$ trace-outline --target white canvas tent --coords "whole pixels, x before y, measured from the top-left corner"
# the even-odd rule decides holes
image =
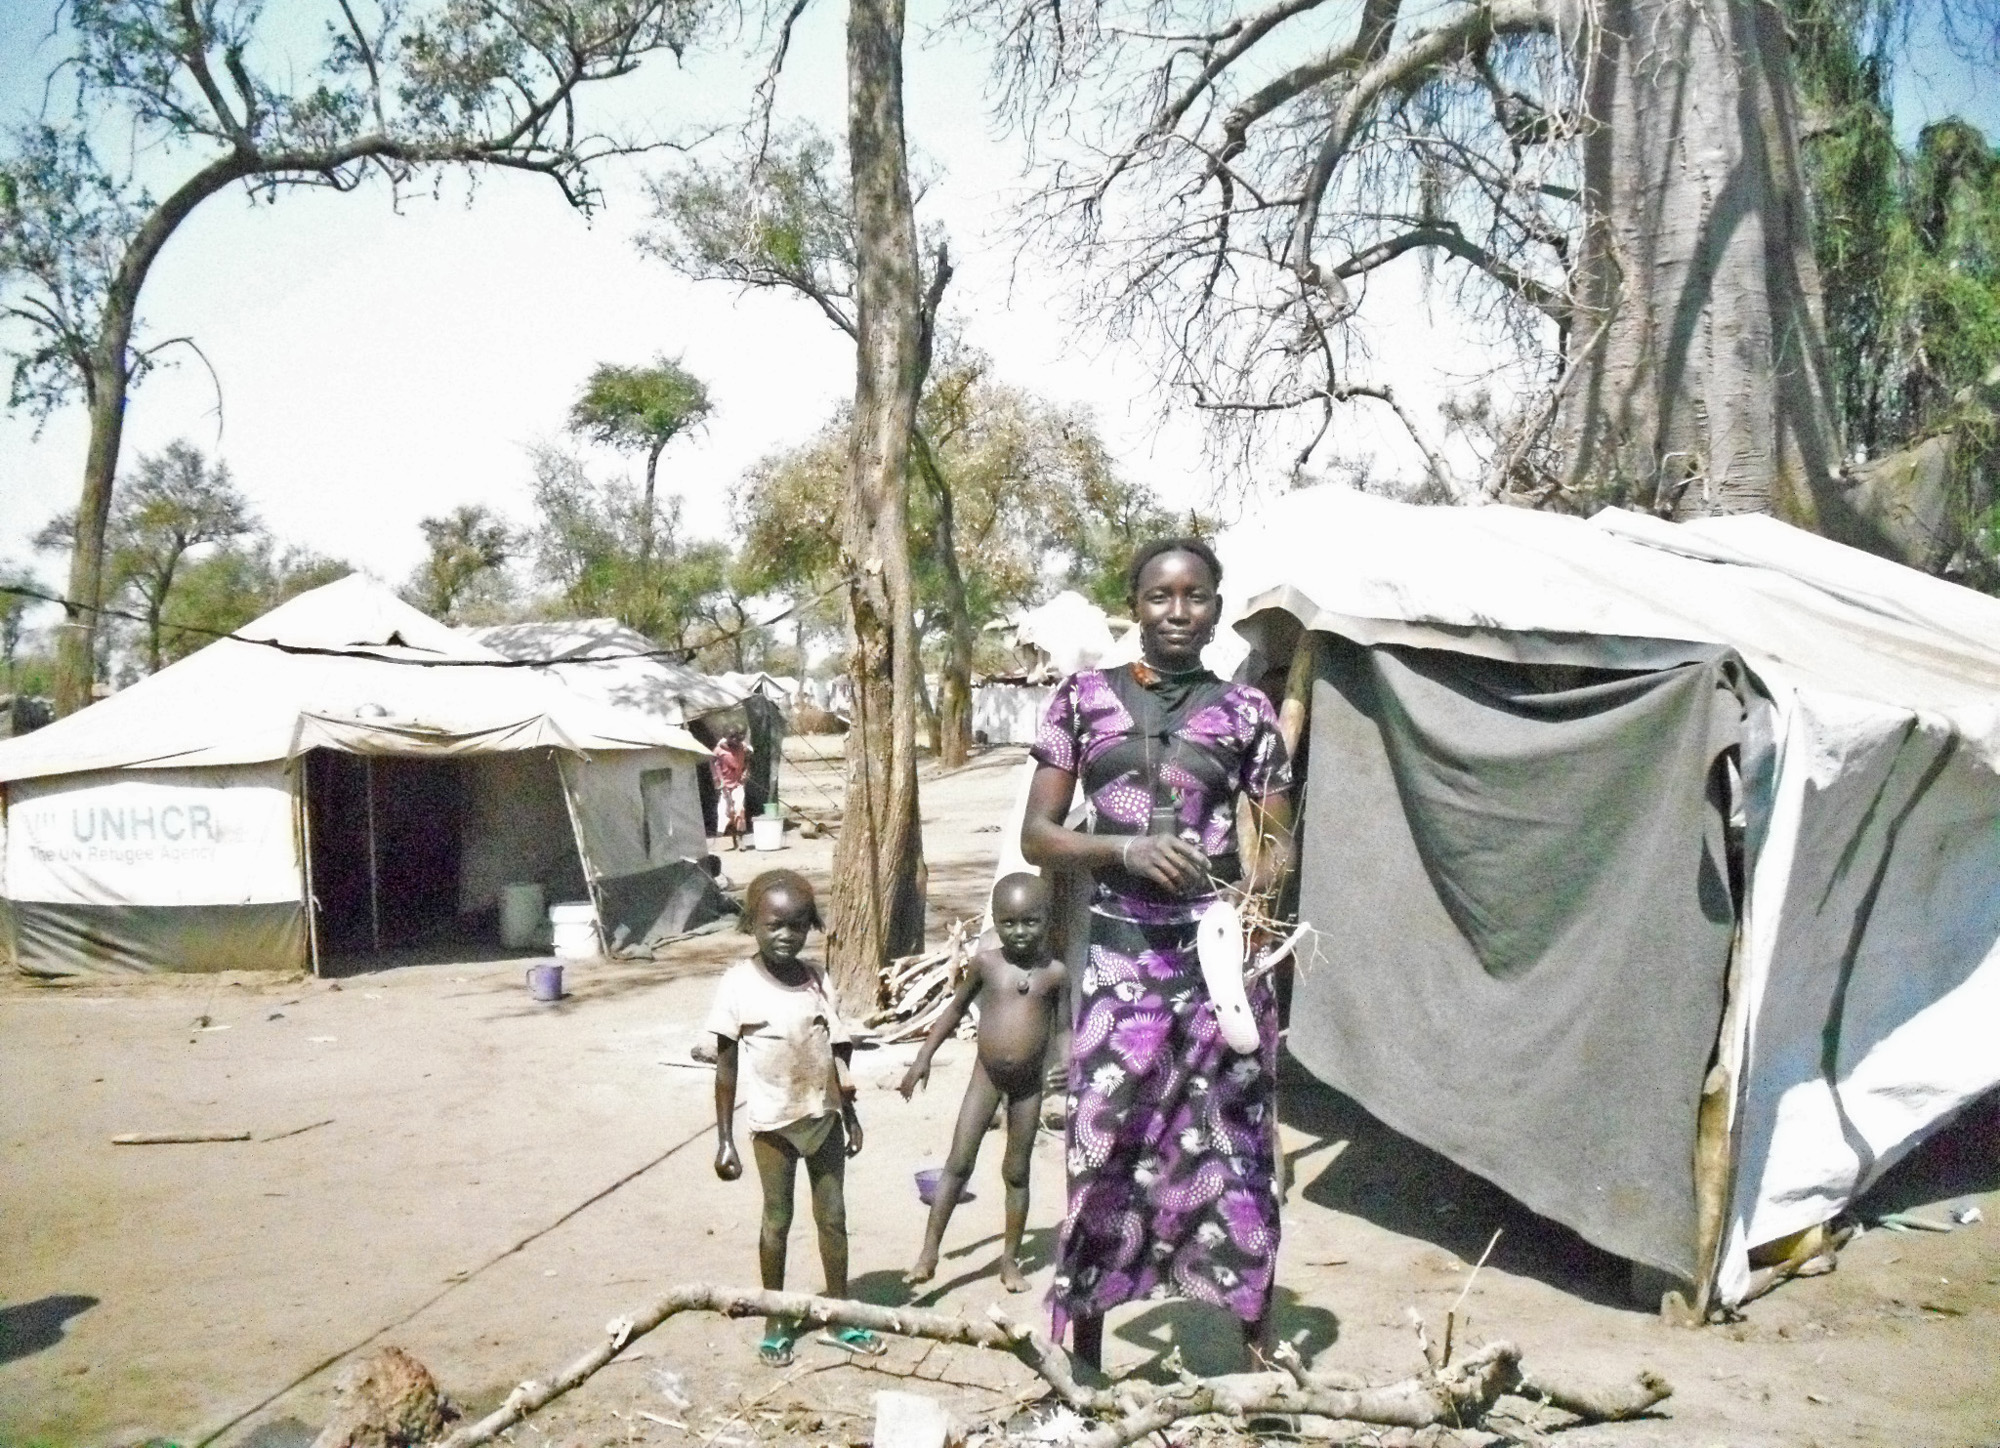
[[[0,861],[13,957],[22,969],[43,973],[316,965],[324,952],[377,948],[491,909],[503,884],[540,881],[554,898],[591,898],[608,945],[629,946],[660,930],[705,844],[694,779],[707,750],[683,729],[641,712],[598,704],[444,627],[355,575],[295,598],[239,631],[80,713],[0,747]]]
[[[1324,487],[1285,496],[1221,539],[1225,591],[1254,650],[1244,669],[1306,708],[1299,913],[1318,933],[1301,961],[1288,1043],[1306,1066],[1390,1123],[1616,1253],[1673,1272],[1724,1303],[1744,1296],[1750,1250],[1829,1219],[1963,1105],[2000,1081],[2000,602],[1756,516],[1675,525],[1612,509],[1587,521],[1506,508],[1418,508]]]
[[[738,706],[760,676],[748,676],[752,685],[740,684],[735,676],[714,677],[665,657],[648,637],[610,617],[593,619],[540,621],[462,629],[462,635],[513,660],[552,660],[546,672],[583,697],[614,708],[636,710],[679,726]]]

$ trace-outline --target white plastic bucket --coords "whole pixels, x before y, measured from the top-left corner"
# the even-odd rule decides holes
[[[547,910],[545,890],[541,883],[514,883],[503,886],[500,894],[500,913],[499,932],[502,945],[511,948],[529,948],[535,945],[542,931]]]
[[[776,851],[783,848],[783,817],[759,816],[751,821],[752,826],[753,848],[757,851]]]
[[[594,906],[589,901],[556,903],[548,907],[548,919],[552,934],[552,953],[559,959],[578,960],[593,958],[600,954]]]

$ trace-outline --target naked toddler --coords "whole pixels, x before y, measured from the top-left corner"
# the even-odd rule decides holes
[[[906,1100],[927,1081],[933,1055],[954,1030],[975,998],[979,1000],[977,1058],[961,1108],[948,1160],[938,1182],[920,1256],[903,1280],[911,1286],[930,1280],[936,1271],[943,1233],[973,1168],[997,1104],[1006,1103],[1007,1138],[1001,1174],[1005,1187],[1005,1224],[1000,1276],[1006,1290],[1017,1293],[1029,1286],[1018,1262],[1028,1203],[1030,1160],[1044,1092],[1044,1066],[1051,1040],[1067,1027],[1064,965],[1050,957],[1047,944],[1051,897],[1045,880],[1035,874],[1015,873],[1003,878],[994,889],[993,917],[1001,948],[977,953],[949,1006],[933,1026],[898,1088]]]

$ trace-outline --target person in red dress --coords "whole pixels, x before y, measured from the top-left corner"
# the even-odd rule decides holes
[[[732,849],[740,849],[740,836],[748,830],[745,784],[751,748],[740,731],[731,730],[713,747],[711,765],[717,792],[716,818],[717,834],[729,836]]]

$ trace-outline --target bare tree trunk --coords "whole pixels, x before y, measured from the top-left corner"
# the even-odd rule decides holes
[[[1583,57],[1589,125],[1583,140],[1587,219],[1578,273],[1578,309],[1570,335],[1574,375],[1564,394],[1561,424],[1572,488],[1678,518],[1765,510],[1819,530],[1847,509],[1838,492],[1839,446],[1798,147],[1790,62],[1781,12],[1756,0],[1605,0]]]
[[[641,525],[640,556],[643,573],[649,573],[655,545],[655,513],[656,479],[658,462],[665,445],[665,440],[654,444],[647,454]]]
[[[944,769],[955,769],[966,764],[972,740],[971,677],[974,636],[963,576],[956,557],[954,508],[950,486],[927,439],[920,430],[913,435],[913,454],[932,494],[936,511],[933,547],[943,581],[947,618],[947,648],[939,692],[935,753]]]
[[[901,54],[904,26],[903,0],[850,0],[848,23],[849,141],[856,228],[857,378],[843,538],[844,563],[851,571],[848,599],[854,720],[847,739],[847,795],[833,868],[829,962],[842,1002],[852,1008],[875,1007],[889,956],[920,949],[923,931],[922,845],[917,816],[915,677],[917,662],[907,510],[909,443],[921,381],[918,251],[903,124]]]
[[[120,449],[129,376],[126,351],[130,326],[114,327],[114,334],[93,361],[89,401],[90,433],[82,490],[78,506],[64,620],[58,631],[54,707],[58,717],[74,713],[91,703],[99,615],[96,610],[102,605],[105,547]]]
[[[151,266],[176,228],[200,202],[250,171],[240,152],[211,163],[182,184],[151,213],[127,247],[107,288],[102,321],[90,356],[86,384],[91,430],[74,538],[65,620],[59,632],[54,688],[56,714],[68,715],[90,704],[95,672],[98,608],[102,603],[104,552],[131,376],[130,343],[138,299]]]

